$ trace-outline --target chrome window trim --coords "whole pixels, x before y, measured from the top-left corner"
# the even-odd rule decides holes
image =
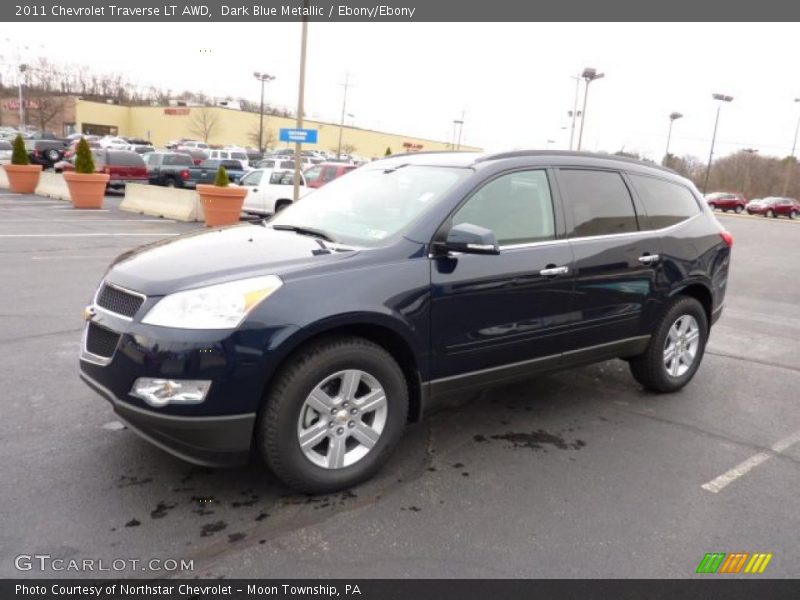
[[[118,318],[131,322],[133,321],[133,317],[129,317],[106,309],[98,305],[97,301],[101,290],[106,286],[111,287],[120,291],[142,298],[142,307],[147,300],[147,296],[141,293],[108,282],[104,280],[97,289],[94,296],[92,304],[95,309]]]

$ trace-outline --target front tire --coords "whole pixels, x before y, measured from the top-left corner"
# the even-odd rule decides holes
[[[712,211],[715,211],[717,207],[716,208],[716,204],[710,202],[709,207]]]
[[[702,360],[708,335],[708,323],[704,308],[696,299],[686,296],[678,296],[669,303],[654,330],[647,348],[642,355],[632,358],[629,362],[632,374],[636,380],[648,390],[660,393],[674,392],[685,386],[694,376]]]
[[[789,214],[789,218],[793,220],[797,218],[798,213],[796,210],[792,210]]]
[[[268,391],[257,429],[257,447],[274,474],[290,487],[306,493],[330,493],[351,487],[372,477],[386,460],[402,435],[408,412],[408,386],[402,370],[392,356],[380,346],[359,337],[330,337],[302,348],[279,373]]]
[[[735,213],[737,214],[741,214],[743,212],[744,208],[742,205],[737,205],[735,209]]]
[[[773,211],[770,209],[771,210],[767,210],[765,214],[765,217],[770,218],[775,216]]]

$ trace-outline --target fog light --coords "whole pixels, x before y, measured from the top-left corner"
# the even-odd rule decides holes
[[[153,406],[160,407],[171,403],[194,404],[203,402],[210,388],[211,382],[200,380],[180,380],[145,378],[138,378],[134,383],[130,393],[131,395],[141,399]]]

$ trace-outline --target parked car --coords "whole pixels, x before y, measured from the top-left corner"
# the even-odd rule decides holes
[[[12,141],[5,139],[0,139],[0,164],[10,164],[12,155],[13,148]]]
[[[276,171],[268,169],[259,169],[250,172],[240,181],[240,185],[248,187],[248,193],[244,201],[243,212],[250,214],[266,216],[275,214],[293,203],[294,171]],[[300,199],[313,191],[306,184],[305,178],[301,175],[299,190]]]
[[[792,198],[776,197],[766,197],[757,204],[749,203],[747,207],[748,214],[760,214],[766,217],[771,217],[786,216],[794,220],[800,213],[800,203],[796,200]]]
[[[278,157],[267,157],[257,163],[256,168],[280,171],[295,171],[295,163],[293,159]]]
[[[356,165],[347,165],[339,163],[322,163],[305,170],[304,175],[308,186],[313,189],[321,187],[327,183],[355,169]]]
[[[123,189],[127,183],[148,183],[149,177],[145,163],[141,155],[134,152],[119,150],[101,149],[92,151],[95,163],[95,171],[99,173],[105,173],[109,175],[110,179],[107,187],[111,189]],[[69,161],[61,161],[55,167],[56,172],[74,171],[74,157]]]
[[[747,201],[742,194],[734,193],[719,192],[705,195],[706,202],[712,210],[720,209],[724,212],[731,210],[737,213],[741,213],[747,205]]]
[[[77,150],[77,146],[80,139],[71,142],[64,152],[63,157],[64,160],[68,160],[72,158],[75,154]],[[102,149],[102,146],[96,141],[88,141],[87,139],[87,143],[91,149]]]
[[[759,198],[750,200],[746,205],[745,209],[748,214],[761,214],[761,207],[772,199],[768,197],[766,198]]]
[[[207,159],[198,166],[193,166],[189,168],[189,175],[188,179],[184,181],[184,186],[192,188],[199,184],[213,184],[220,166],[225,167],[231,183],[238,183],[241,178],[250,170],[241,160],[233,159]]]
[[[59,140],[49,140],[25,139],[25,145],[28,152],[29,159],[32,164],[40,165],[45,169],[50,169],[58,162],[63,159],[66,148],[63,141]]]
[[[245,168],[249,170],[250,167],[249,162],[249,158],[246,152],[242,150],[220,149],[214,149],[209,151],[208,156],[209,159],[218,159],[225,160],[232,159],[241,161]]]
[[[175,152],[187,155],[191,158],[194,165],[199,166],[202,162],[206,160],[208,152],[206,150],[198,149],[184,149],[186,148],[178,150],[176,148]]]
[[[189,155],[175,152],[153,152],[142,155],[147,168],[150,184],[171,187],[192,187],[185,184],[190,178],[190,169],[195,166],[192,159]]]
[[[124,148],[129,145],[128,141],[121,137],[113,136],[105,136],[97,140],[97,141],[102,148],[120,150]]]
[[[176,149],[177,151],[192,150],[199,150],[204,152],[207,158],[210,147],[208,143],[195,141],[184,141],[177,145]]]
[[[422,153],[375,161],[323,187],[265,221],[179,237],[126,253],[106,271],[87,314],[80,360],[81,378],[109,401],[120,418],[145,439],[183,459],[209,466],[242,464],[257,452],[280,479],[298,490],[327,493],[354,485],[374,475],[397,445],[407,420],[416,421],[442,399],[541,373],[620,357],[626,359],[636,380],[654,392],[674,392],[688,384],[699,368],[710,330],[723,310],[732,242],[690,181],[657,166],[607,155],[541,152],[511,152],[498,154]]]

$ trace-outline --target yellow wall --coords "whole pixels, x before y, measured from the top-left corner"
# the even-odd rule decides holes
[[[76,111],[77,130],[81,131],[81,123],[91,123],[118,127],[120,136],[148,137],[158,147],[162,147],[171,140],[182,138],[203,139],[198,131],[193,131],[193,123],[197,122],[204,109],[216,122],[208,141],[212,144],[234,144],[242,146],[256,146],[250,134],[258,131],[259,114],[218,107],[202,109],[190,106],[188,115],[165,115],[165,107],[130,107],[105,104],[78,100]],[[450,150],[450,143],[349,127],[344,127],[342,144],[355,146],[354,154],[366,158],[383,157],[388,146],[394,154],[405,152],[404,142],[423,145],[421,150]],[[308,149],[335,151],[338,143],[339,125],[305,120],[304,128],[318,129],[319,143],[304,145]],[[271,130],[273,135],[272,147],[284,147],[289,145],[278,140],[279,128],[295,128],[294,119],[265,115],[264,134],[268,139],[267,130]],[[462,146],[461,150],[480,150],[479,148]]]

